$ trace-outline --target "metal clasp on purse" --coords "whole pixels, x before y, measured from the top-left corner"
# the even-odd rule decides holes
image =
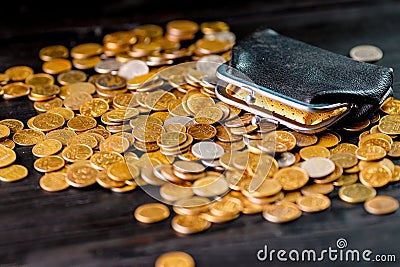
[[[250,112],[258,116],[274,120],[287,127],[300,132],[309,133],[313,133],[323,131],[337,122],[342,118],[348,114],[355,105],[348,103],[320,104],[312,104],[300,102],[288,96],[284,96],[272,91],[254,84],[244,77],[238,77],[241,75],[233,75],[234,69],[225,64],[223,64],[218,67],[216,74],[221,81],[215,86],[215,92],[218,98],[222,101],[246,111]]]

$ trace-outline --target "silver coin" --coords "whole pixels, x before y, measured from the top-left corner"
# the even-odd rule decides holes
[[[352,48],[349,53],[350,57],[355,60],[365,62],[374,62],[379,60],[383,57],[383,53],[381,49],[380,48],[373,45],[359,45]]]
[[[212,40],[220,40],[226,42],[234,43],[236,40],[236,36],[233,32],[227,31],[223,32],[218,32],[210,34],[205,34],[204,37],[205,39]]]
[[[94,68],[97,73],[102,73],[102,74],[106,73],[110,73],[114,71],[118,71],[122,64],[114,59],[107,59],[100,61]]]
[[[131,60],[124,64],[120,66],[120,67],[118,71],[118,75],[126,79],[127,80],[129,80],[135,77],[143,75],[149,73],[149,68],[145,62],[141,60]]]
[[[296,158],[294,154],[290,152],[283,152],[278,156],[277,161],[280,168],[286,167],[290,166],[294,164],[296,160]]]
[[[304,162],[299,166],[307,172],[310,178],[321,178],[330,174],[335,170],[335,165],[333,161],[327,158],[321,157],[314,157],[304,161]]]
[[[222,166],[219,160],[220,159],[217,159],[213,160],[204,160],[200,161],[206,166],[209,167],[213,167],[213,168],[217,167],[221,167]]]
[[[203,72],[207,75],[211,77],[216,77],[216,71],[218,67],[222,64],[226,62],[226,61],[222,56],[216,55],[208,55],[202,57],[197,61],[196,65],[196,69]]]
[[[210,141],[203,141],[198,143],[197,143],[192,146],[192,152],[194,155],[200,159],[205,160],[212,160],[220,158],[224,153],[224,151],[223,147]]]
[[[175,117],[171,117],[165,120],[163,125],[165,126],[172,123],[177,123],[181,124],[185,126],[191,125],[195,123],[195,121],[191,118],[183,116],[173,116]]]
[[[165,184],[165,181],[157,177],[154,173],[153,167],[143,167],[145,168],[141,168],[141,178],[146,182],[151,185],[158,186]]]

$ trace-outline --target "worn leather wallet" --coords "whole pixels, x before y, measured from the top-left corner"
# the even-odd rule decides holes
[[[328,128],[333,125],[347,125],[366,120],[374,116],[383,102],[392,95],[393,70],[391,68],[353,60],[349,57],[332,52],[280,34],[268,28],[255,31],[247,37],[237,42],[233,48],[231,58],[227,63],[219,66],[217,70],[217,77],[221,80],[216,87],[216,94],[219,99],[260,116],[275,120],[288,127],[301,132],[318,132]]]

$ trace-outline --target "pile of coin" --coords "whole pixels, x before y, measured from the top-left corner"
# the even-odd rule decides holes
[[[297,132],[223,102],[215,96],[214,87],[219,82],[215,75],[217,67],[228,60],[235,38],[226,23],[219,21],[201,23],[185,20],[170,21],[165,28],[158,25],[146,24],[133,29],[110,33],[103,37],[103,43],[86,43],[70,48],[59,45],[45,47],[40,50],[39,57],[43,62],[42,73],[36,73],[28,66],[12,66],[0,75],[1,93],[6,100],[26,96],[33,101],[37,114],[24,123],[12,118],[0,120],[0,180],[10,182],[25,178],[29,174],[25,167],[14,163],[16,159],[14,146],[30,146],[35,157],[33,168],[43,174],[39,182],[42,190],[54,192],[65,190],[69,187],[85,188],[96,184],[103,188],[122,193],[134,190],[138,186],[161,203],[147,203],[134,210],[134,217],[142,223],[159,222],[171,216],[170,205],[175,214],[171,222],[172,229],[181,234],[192,234],[207,230],[215,223],[223,223],[236,219],[242,214],[261,214],[269,222],[282,223],[298,219],[302,214],[322,211],[331,208],[330,193],[337,188],[340,199],[348,203],[365,203],[365,211],[374,214],[388,214],[398,209],[398,200],[388,196],[376,196],[378,189],[400,180],[400,167],[391,161],[400,157],[399,127],[400,109],[399,100],[391,98],[381,106],[381,113],[371,120],[347,127],[343,130],[360,133],[358,144],[342,142],[340,134],[336,131],[329,130],[316,134],[306,134]],[[96,74],[90,75],[86,70],[94,70]]]

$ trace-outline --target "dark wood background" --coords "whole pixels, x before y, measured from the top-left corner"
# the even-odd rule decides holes
[[[138,205],[156,201],[139,188],[132,192],[124,194],[113,193],[97,186],[85,189],[70,188],[64,192],[50,193],[42,191],[37,183],[41,175],[32,168],[34,159],[28,147],[16,147],[17,162],[29,167],[29,178],[13,183],[0,183],[0,266],[153,266],[156,258],[164,252],[175,250],[186,251],[194,257],[198,266],[265,266],[282,265],[277,262],[257,262],[256,252],[267,244],[270,249],[313,249],[320,251],[329,247],[336,248],[336,239],[345,238],[349,249],[370,249],[373,253],[394,254],[400,261],[400,212],[384,216],[373,216],[364,211],[362,204],[351,205],[339,200],[336,190],[330,194],[332,205],[329,210],[315,214],[305,214],[297,221],[282,225],[266,222],[261,215],[243,215],[231,223],[215,224],[206,232],[188,236],[179,236],[170,228],[171,216],[168,220],[150,225],[139,224],[133,217],[133,211]],[[375,44],[384,51],[384,58],[376,63],[394,68],[394,83],[395,95],[400,99],[400,1],[312,1],[208,1],[188,2],[174,1],[107,1],[69,1],[46,4],[24,1],[11,1],[3,6],[0,21],[0,72],[13,65],[29,65],[39,72],[41,63],[37,55],[40,48],[51,44],[64,44],[69,47],[87,41],[101,42],[103,34],[117,30],[128,29],[143,23],[155,23],[161,25],[172,19],[192,19],[196,21],[223,20],[229,23],[239,39],[259,27],[270,27],[281,33],[347,56],[353,46],[360,44]],[[36,113],[28,98],[14,101],[0,101],[0,118],[18,118],[24,122]],[[379,194],[390,195],[400,199],[398,182],[377,190]],[[343,132],[344,141],[355,142],[356,135]],[[359,265],[397,266],[396,264],[370,263],[360,262]],[[335,266],[346,265],[345,262],[327,262]],[[313,263],[291,263],[295,265],[309,266]]]

